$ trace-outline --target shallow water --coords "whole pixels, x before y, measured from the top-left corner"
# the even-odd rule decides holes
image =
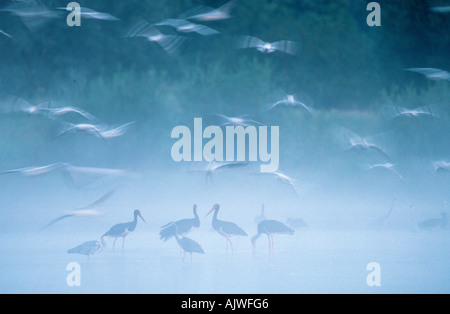
[[[175,241],[161,242],[156,233],[142,227],[127,237],[125,253],[121,253],[119,240],[114,255],[110,244],[105,251],[95,254],[90,258],[67,254],[65,250],[91,238],[80,239],[79,235],[66,238],[67,246],[62,245],[58,236],[25,234],[3,235],[1,239],[0,280],[0,293],[7,293],[185,293],[190,294],[213,293],[416,293],[449,293],[450,253],[450,239],[448,231],[417,232],[405,231],[343,231],[303,230],[292,236],[275,236],[275,251],[270,257],[266,238],[261,237],[254,253],[247,238],[234,238],[234,253],[226,254],[224,238],[208,230],[198,230],[191,237],[201,243],[206,255],[194,255],[191,263],[188,255],[183,263],[181,253]],[[81,267],[81,287],[69,287],[65,281],[69,273],[65,268],[69,262],[78,262]],[[369,287],[365,281],[369,273],[365,268],[369,262],[378,262],[381,267],[381,287]]]

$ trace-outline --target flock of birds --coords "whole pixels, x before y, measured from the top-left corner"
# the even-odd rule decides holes
[[[157,44],[169,54],[176,54],[188,38],[185,34],[194,33],[200,36],[214,36],[221,33],[201,22],[212,22],[229,19],[236,0],[233,0],[218,8],[200,6],[185,12],[176,18],[169,18],[153,23],[140,18],[129,29],[124,37],[131,38],[140,37]],[[32,104],[17,96],[0,94],[0,113],[15,114],[19,113],[43,117],[59,124],[60,130],[54,137],[65,136],[72,133],[80,133],[106,140],[119,137],[127,133],[136,122],[128,122],[118,126],[111,126],[101,121],[94,115],[78,107],[64,106],[51,102]],[[134,173],[120,169],[82,167],[63,162],[53,164],[8,170],[0,173],[2,175],[17,173],[30,177],[43,175],[56,171],[60,171],[71,185],[78,186],[75,176],[113,177],[120,178],[136,175]],[[33,31],[37,30],[49,22],[67,15],[66,8],[49,9],[37,0],[17,0],[0,9],[0,14],[4,12],[19,17],[26,27]],[[370,153],[374,152],[382,157],[385,161],[366,166],[368,171],[384,170],[395,176],[404,184],[409,184],[397,169],[391,158],[384,148],[369,137],[362,137],[347,129],[341,128],[339,134],[345,134],[345,144],[344,151],[362,151]],[[185,236],[200,225],[196,204],[193,206],[194,218],[180,220],[168,223],[161,228],[160,238],[164,241],[174,238],[184,253],[204,253],[200,244]],[[89,241],[69,250],[68,253],[77,253],[89,256],[104,249],[108,238],[114,239],[113,250],[118,237],[123,239],[122,249],[124,249],[125,237],[135,230],[139,217],[145,222],[139,210],[135,210],[133,222],[117,224],[101,236],[100,241]],[[266,42],[254,36],[242,36],[236,40],[236,49],[253,49],[264,54],[271,54],[277,52],[297,56],[300,51],[300,43],[287,40],[280,40],[273,42]],[[254,220],[257,224],[257,233],[251,240],[253,247],[261,235],[267,235],[269,243],[269,252],[273,250],[273,234],[294,234],[294,229],[306,227],[304,220],[289,220],[287,225],[278,221],[264,219],[264,208],[262,214]],[[315,114],[311,98],[302,93],[294,94],[286,94],[267,106],[267,111],[276,110],[281,107],[297,109],[311,116]],[[226,239],[227,248],[232,245],[231,238],[235,236],[247,236],[246,232],[235,223],[219,220],[218,215],[220,207],[217,203],[208,214],[213,213],[212,224],[213,229]],[[386,112],[394,119],[402,118],[413,119],[425,117],[440,119],[438,109],[430,105],[413,109],[398,107],[387,107]],[[99,215],[98,208],[112,195],[113,190],[89,205],[69,212],[51,221],[44,229],[64,219],[74,217],[90,217]],[[247,126],[266,125],[249,115],[235,116],[216,115],[222,122],[221,126]],[[223,170],[247,166],[246,162],[211,162],[206,169],[200,170],[206,173],[206,180],[211,182],[216,172]],[[450,81],[450,73],[444,70],[433,68],[410,68],[405,70],[424,75],[427,79]],[[95,11],[88,8],[81,8],[81,18],[109,21],[119,21],[120,19],[108,13]],[[444,212],[441,217],[417,223],[418,227],[429,229],[439,227],[445,228],[447,224],[447,217]],[[291,188],[292,192],[298,196],[295,180],[282,172],[264,173],[273,177]],[[435,172],[450,172],[450,161],[440,160],[432,162]],[[435,7],[430,10],[437,13],[450,13],[450,7]],[[379,220],[379,225],[384,225],[391,215],[394,202],[388,214]],[[13,40],[14,36],[4,30],[0,30],[0,34]],[[75,117],[85,120],[79,124],[68,118]]]

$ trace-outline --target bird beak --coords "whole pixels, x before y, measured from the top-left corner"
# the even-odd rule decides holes
[[[145,224],[146,222],[142,215],[140,213],[139,216],[143,221]]]
[[[214,205],[213,208],[204,216],[206,217],[213,212],[216,208]]]

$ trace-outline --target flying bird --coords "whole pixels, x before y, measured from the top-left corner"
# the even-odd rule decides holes
[[[407,71],[415,72],[424,75],[427,79],[434,80],[446,80],[450,81],[450,73],[446,71],[440,69],[432,68],[408,68]]]
[[[197,211],[197,205],[194,203],[193,208],[194,218],[186,219],[179,220],[174,222],[173,221],[161,227],[162,229],[160,232],[160,240],[166,241],[171,238],[177,235],[183,236],[183,237],[189,233],[196,228],[200,228],[200,220]]]
[[[59,18],[61,15],[57,12],[50,10],[41,3],[35,0],[29,1],[15,1],[2,9],[0,11],[8,12],[16,16],[18,16],[28,29],[34,31],[38,30],[53,19]]]
[[[450,162],[442,161],[438,161],[433,163],[433,166],[436,173],[443,172],[450,172]]]
[[[98,210],[99,207],[106,201],[111,197],[114,192],[115,191],[110,191],[112,192],[107,193],[97,200],[90,204],[81,208],[76,209],[65,214],[53,220],[41,229],[44,230],[58,222],[68,218],[74,218],[72,217],[83,218],[89,218],[98,216],[101,214]]]
[[[0,175],[18,173],[22,174],[24,176],[29,177],[33,177],[42,175],[50,173],[54,171],[66,168],[68,164],[64,163],[53,163],[55,164],[44,165],[46,166],[27,167],[10,170],[0,172]]]
[[[411,118],[430,117],[439,118],[439,116],[436,112],[436,106],[423,106],[412,109],[410,109],[398,106],[389,106],[391,107],[387,107],[387,109],[390,114],[392,118],[404,117]]]
[[[434,6],[429,9],[431,12],[438,13],[450,13],[450,6]]]
[[[258,224],[257,229],[257,233],[251,240],[252,244],[255,249],[256,245],[256,241],[261,235],[266,234],[268,238],[269,244],[269,253],[273,253],[274,244],[273,235],[278,234],[283,234],[292,235],[296,232],[284,224],[278,221],[274,220],[264,220]]]
[[[388,163],[384,163],[386,164],[375,164],[368,167],[368,170],[381,169],[387,170],[388,171],[392,173],[396,176],[406,185],[407,185],[403,177],[395,168],[394,164]]]
[[[235,117],[231,117],[221,114],[214,114],[219,117],[223,120],[223,123],[219,126],[241,126],[246,127],[252,125],[256,125],[261,126],[265,125],[260,122],[247,115],[243,115]]]
[[[278,51],[295,56],[299,54],[300,50],[300,44],[296,42],[292,41],[284,40],[277,41],[270,43],[271,42],[266,42],[258,38],[250,36],[243,36],[238,40],[237,44],[237,48],[239,49],[254,48],[260,52],[264,54],[270,54]]]
[[[12,36],[4,31],[0,29],[0,34],[2,34],[10,38],[12,38]]]
[[[248,162],[216,162],[214,161],[210,163],[205,171],[206,173],[206,182],[209,182],[207,181],[213,182],[213,177],[216,172],[227,169],[231,169],[243,167],[248,165]]]
[[[223,20],[231,18],[230,12],[236,1],[237,0],[232,0],[218,8],[213,8],[205,6],[198,6],[184,13],[181,17],[187,20],[194,20],[204,22],[211,22]]]
[[[80,17],[83,19],[93,19],[109,21],[118,21],[120,20],[116,17],[115,17],[108,13],[95,11],[95,10],[85,7],[81,7],[80,10]],[[61,10],[74,11],[74,8],[68,7],[58,7],[57,9]]]
[[[85,242],[67,251],[68,254],[78,254],[85,255],[89,257],[98,252],[102,251],[103,249],[106,245],[106,243],[104,243],[104,239],[102,237],[102,242],[96,240],[92,241]]]
[[[297,108],[305,110],[312,115],[312,111],[309,104],[311,101],[310,99],[306,99],[305,97],[306,96],[300,97],[304,99],[299,99],[299,95],[289,94],[286,97],[270,105],[269,110],[272,110],[278,107],[284,106],[285,107]]]
[[[375,138],[379,141],[382,134],[378,134],[374,136],[363,137],[343,127],[340,126],[334,129],[334,135],[343,143],[342,148],[344,152],[362,152],[375,153],[383,158],[389,162],[391,159],[384,149],[375,142]]]
[[[65,106],[67,107],[53,108],[46,108],[42,107],[38,110],[41,110],[44,114],[46,111],[46,115],[51,118],[54,118],[66,115],[72,113],[74,113],[78,115],[83,117],[88,120],[93,121],[97,120],[95,116],[94,116],[88,112],[78,108],[70,106]]]
[[[154,42],[163,48],[168,54],[173,55],[177,53],[184,42],[186,38],[176,35],[168,35],[164,34],[160,31],[154,26],[150,24],[146,21],[142,19],[138,21],[131,27],[126,35],[127,38],[134,37],[141,37],[146,39],[150,42]]]
[[[110,238],[114,238],[113,247],[113,252],[115,249],[115,243],[118,237],[123,239],[122,246],[122,251],[123,253],[124,249],[125,238],[129,233],[134,231],[136,229],[138,217],[139,217],[146,223],[145,219],[142,216],[140,211],[135,209],[134,214],[134,219],[132,222],[122,223],[115,225],[108,230],[102,237],[102,238],[106,239]]]
[[[219,34],[219,32],[207,26],[193,23],[183,19],[166,19],[153,25],[158,26],[168,26],[174,28],[177,32],[182,33],[196,33],[203,36],[210,36]]]
[[[66,134],[71,133],[84,133],[95,136],[104,140],[119,137],[123,135],[128,131],[131,126],[135,124],[135,122],[130,122],[117,127],[112,128],[105,125],[99,125],[87,123],[83,123],[77,124],[67,123],[64,129],[59,133],[57,137],[60,137]]]
[[[227,242],[227,253],[228,251],[228,245],[229,243],[233,252],[233,247],[230,238],[234,236],[247,236],[247,233],[237,225],[235,223],[224,221],[218,220],[217,217],[220,208],[219,204],[215,204],[211,210],[211,211],[206,214],[207,217],[210,213],[214,212],[212,221],[212,225],[213,229],[221,235],[225,237]]]
[[[278,172],[259,172],[258,175],[263,175],[270,176],[274,178],[281,183],[286,185],[289,186],[296,196],[298,197],[298,194],[296,190],[296,183],[294,179],[282,173],[277,171]]]

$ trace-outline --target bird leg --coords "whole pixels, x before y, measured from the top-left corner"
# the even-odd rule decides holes
[[[274,245],[274,241],[272,233],[270,236],[271,238],[271,243],[272,253],[273,255]]]
[[[113,254],[115,251],[115,245],[117,238],[114,238],[113,245]]]
[[[122,249],[122,253],[124,253],[124,249],[125,237],[123,237]]]

